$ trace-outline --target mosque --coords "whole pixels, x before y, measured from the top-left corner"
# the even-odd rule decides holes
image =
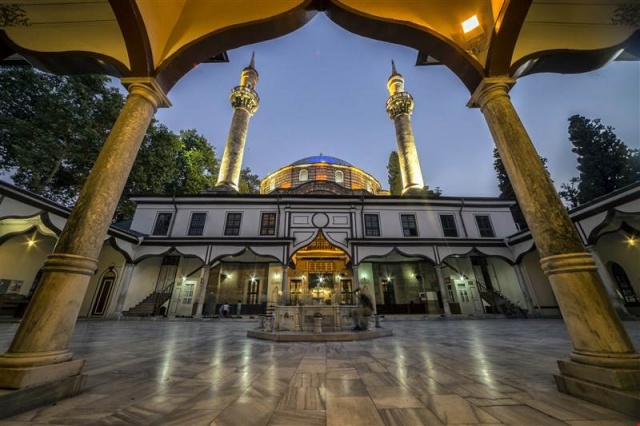
[[[237,194],[239,175],[250,117],[260,106],[256,91],[258,76],[253,60],[242,72],[240,85],[232,90],[230,101],[235,110],[215,189],[198,194],[176,196],[169,194],[134,197],[138,207],[128,229],[113,225],[99,257],[98,271],[91,281],[78,315],[105,319],[129,316],[207,317],[217,315],[221,304],[241,305],[241,315],[270,315],[275,305],[353,305],[355,290],[366,286],[374,299],[377,314],[464,315],[505,314],[511,316],[559,317],[561,311],[541,268],[530,233],[518,231],[510,211],[515,201],[493,198],[433,196],[426,191],[409,119],[415,101],[404,89],[404,79],[393,66],[387,85],[390,93],[386,108],[396,130],[403,189],[403,196],[391,196],[371,174],[339,158],[321,155],[300,159],[263,177],[259,195]],[[14,296],[29,296],[37,287],[41,266],[52,250],[65,220],[64,208],[3,183],[3,233],[0,254],[10,267],[3,268],[4,293],[12,297],[4,303],[5,314],[21,315],[26,301]],[[628,278],[640,275],[639,268],[626,251],[633,243],[640,184],[577,209],[574,217],[591,251],[599,260],[599,270],[613,304],[621,315],[640,314],[637,285]],[[294,328],[283,318],[278,319],[283,328]]]
[[[573,347],[566,359],[559,359],[555,381],[560,391],[637,417],[640,412],[640,357],[619,318],[638,313],[640,183],[627,187],[566,212],[508,95],[518,78],[539,72],[578,73],[597,69],[614,60],[639,60],[638,5],[614,2],[476,1],[439,2],[334,0],[240,1],[92,1],[78,0],[70,2],[20,2],[0,6],[6,12],[0,25],[0,60],[25,60],[42,69],[63,74],[98,73],[120,78],[129,95],[72,210],[6,183],[0,183],[1,311],[23,316],[7,351],[0,356],[0,407],[27,408],[77,394],[85,384],[84,361],[69,350],[77,317],[106,318],[152,315],[200,317],[214,314],[219,303],[241,304],[242,315],[266,313],[276,305],[349,305],[356,290],[368,288],[378,315],[418,314],[450,317],[488,314],[562,316]],[[530,230],[518,231],[510,212],[514,201],[489,198],[431,196],[425,187],[410,120],[414,102],[395,66],[389,78],[386,110],[395,127],[402,182],[402,196],[389,196],[372,176],[355,165],[331,156],[309,157],[286,166],[263,178],[259,196],[236,193],[250,119],[259,109],[258,74],[254,61],[241,72],[240,85],[232,90],[230,99],[234,112],[216,186],[205,193],[180,196],[161,194],[139,197],[132,223],[124,229],[110,223],[143,137],[157,109],[172,106],[167,93],[198,63],[225,61],[227,50],[292,33],[318,14],[325,13],[334,23],[356,34],[418,49],[418,65],[444,64],[470,92],[469,105],[484,116]]]

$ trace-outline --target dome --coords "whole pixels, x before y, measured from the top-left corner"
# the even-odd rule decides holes
[[[273,172],[265,177],[260,184],[260,194],[276,193],[299,194],[366,195],[376,195],[381,189],[380,183],[372,176],[366,172],[339,158],[321,155],[307,157],[294,162]]]
[[[320,156],[313,156],[304,158],[297,161],[289,165],[291,166],[295,166],[309,164],[325,163],[345,166],[349,167],[353,165],[341,159],[335,157],[319,155]]]

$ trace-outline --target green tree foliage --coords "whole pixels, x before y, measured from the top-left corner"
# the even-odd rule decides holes
[[[493,165],[497,176],[500,193],[499,197],[505,199],[517,199],[512,185],[510,181],[503,163],[499,155],[497,148],[494,148],[493,153],[494,161]],[[516,205],[511,209],[514,220],[520,229],[528,229],[523,213],[518,203],[516,201]],[[547,158],[540,156],[540,160],[548,174],[547,163]]]
[[[560,197],[565,200],[569,208],[576,208],[579,204],[578,197],[579,191],[577,186],[580,180],[576,177],[571,178],[569,183],[565,183],[561,184],[561,191],[559,191]]]
[[[575,115],[569,118],[569,139],[573,146],[572,151],[577,154],[579,177],[571,182],[574,187],[577,182],[577,192],[567,191],[572,187],[568,184],[565,190],[565,200],[572,205],[576,202],[582,204],[593,199],[640,180],[640,154],[637,150],[629,149],[615,134],[612,127],[602,125],[599,119],[592,120],[579,115]]]
[[[124,104],[124,97],[117,89],[108,87],[106,78],[98,76],[57,76],[44,73],[28,67],[0,68],[0,171],[8,174],[16,185],[68,206],[73,204]],[[124,194],[116,211],[116,220],[131,218],[135,206],[129,199],[130,194],[178,194],[193,193],[212,188],[215,184],[219,166],[213,147],[194,130],[183,130],[177,135],[161,124],[154,120],[149,127],[124,190]],[[258,177],[245,168],[244,173],[246,191],[257,191]]]
[[[387,167],[388,173],[388,182],[390,186],[390,191],[391,195],[401,195],[403,187],[402,182],[399,159],[398,155],[396,151],[392,151],[390,154]]]
[[[219,162],[215,155],[215,150],[204,137],[200,135],[194,130],[183,130],[177,135],[161,124],[154,120],[150,126],[143,141],[138,155],[124,190],[122,198],[116,212],[116,221],[125,220],[131,217],[135,209],[135,204],[128,199],[132,195],[157,194],[191,194],[211,188],[215,185],[215,180],[219,167]]]
[[[241,171],[239,182],[239,192],[245,194],[258,194],[261,182],[257,174],[252,174],[250,167],[244,167]]]
[[[10,174],[15,184],[66,205],[73,203],[123,105],[123,97],[117,90],[106,86],[106,78],[98,76],[57,76],[40,72],[28,67],[0,68],[0,167],[3,172]]]

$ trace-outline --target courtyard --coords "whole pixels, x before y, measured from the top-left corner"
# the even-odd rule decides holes
[[[394,331],[394,336],[368,341],[333,343],[279,343],[247,338],[245,333],[257,325],[251,320],[78,321],[70,344],[75,357],[87,360],[83,371],[88,377],[84,391],[78,396],[0,421],[5,426],[42,424],[51,425],[404,425],[483,424],[603,426],[634,425],[639,420],[558,392],[552,375],[557,372],[556,359],[568,359],[571,345],[563,320],[537,319],[519,320],[497,319],[458,320],[424,319],[416,317],[383,322],[384,327]],[[18,323],[0,323],[0,351],[6,351],[17,328]],[[623,323],[637,348],[640,344],[640,322],[630,321]]]

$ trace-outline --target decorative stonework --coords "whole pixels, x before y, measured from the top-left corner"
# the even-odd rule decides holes
[[[409,93],[405,92],[399,92],[394,94],[389,97],[386,103],[386,110],[390,118],[395,120],[399,115],[404,114],[410,115],[412,113],[414,106],[414,101],[412,97]]]
[[[467,104],[467,107],[472,108],[481,108],[490,100],[497,96],[508,96],[508,93],[515,84],[515,79],[504,77],[491,77],[483,79],[475,90]]]
[[[252,115],[258,110],[260,100],[258,94],[252,89],[246,86],[236,86],[232,91],[230,96],[230,100],[231,104],[234,109],[240,108],[245,110]]]
[[[594,260],[589,253],[571,253],[561,255],[549,256],[540,260],[541,266],[547,276],[556,274],[586,271],[598,271]]]
[[[169,107],[172,105],[165,92],[164,91],[153,77],[129,77],[121,79],[121,83],[124,85],[131,95],[135,95],[140,96],[152,103],[156,109],[162,107]]]

